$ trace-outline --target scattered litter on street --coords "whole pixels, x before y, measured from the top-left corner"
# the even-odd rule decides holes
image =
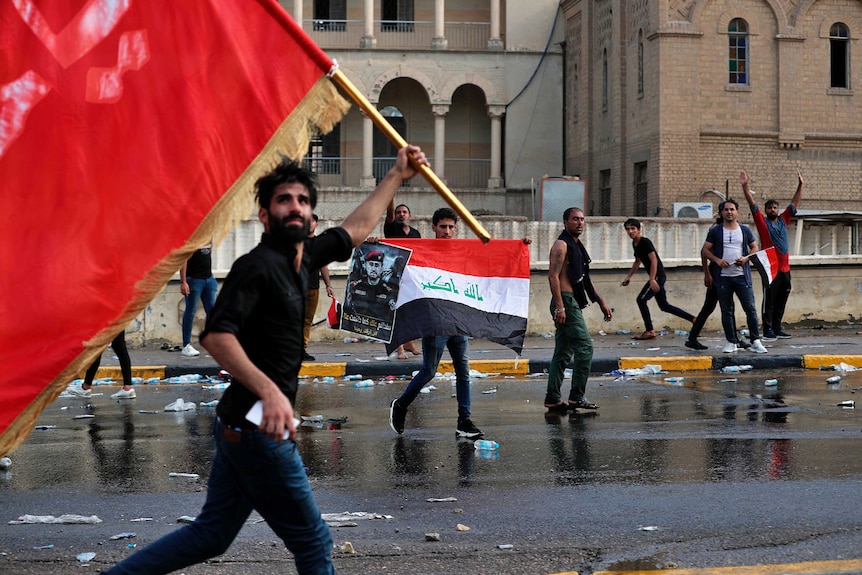
[[[433,533],[425,533],[425,540],[431,542],[437,542],[441,541],[441,537],[439,533],[435,533],[431,532]]]
[[[199,478],[199,474],[195,473],[170,472],[168,473],[169,477],[176,478],[190,478],[195,479]]]
[[[178,398],[177,400],[165,406],[164,411],[169,412],[176,412],[191,411],[196,409],[196,404],[193,402],[185,402],[182,398]]]
[[[32,548],[35,550],[44,550],[51,549],[55,548],[53,544],[46,544],[48,545],[36,546]]]
[[[136,537],[136,533],[132,532],[125,532],[109,537],[109,540],[113,540],[128,539]]]
[[[432,503],[449,502],[457,502],[457,498],[453,497],[446,497],[444,498],[428,498],[427,497],[426,502]]]
[[[176,519],[177,523],[192,523],[194,522],[196,518],[192,516],[183,515]]]
[[[511,544],[501,544],[497,545],[497,548],[503,550],[509,550],[513,549],[513,545]]]
[[[359,520],[386,519],[393,519],[393,516],[376,513],[366,512],[344,512],[342,513],[323,513],[322,517],[327,524],[330,524],[344,522],[349,522]]]
[[[97,524],[103,521],[95,515],[89,516],[70,514],[64,514],[58,517],[51,515],[34,515],[26,514],[21,516],[16,520],[12,520],[7,523],[11,525],[30,524]]]
[[[80,553],[76,555],[76,559],[82,563],[87,563],[96,557],[96,553],[92,552],[83,552],[85,553]]]
[[[639,527],[638,530],[643,531],[656,531],[660,528],[657,526],[642,526],[644,527]]]
[[[456,525],[456,530],[460,532],[465,532],[470,530],[470,527],[467,526],[460,523]]]
[[[346,541],[345,543],[341,545],[339,549],[341,553],[351,554],[355,554],[355,550],[353,545],[350,541]]]

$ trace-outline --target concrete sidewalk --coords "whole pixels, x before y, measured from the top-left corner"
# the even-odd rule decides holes
[[[702,352],[694,352],[683,346],[686,337],[667,332],[652,341],[633,341],[630,334],[593,334],[594,354],[591,372],[601,374],[620,368],[640,367],[646,364],[660,364],[665,371],[677,371],[718,369],[729,364],[748,364],[758,368],[818,368],[842,362],[862,368],[862,337],[856,327],[818,328],[798,328],[791,331],[793,338],[764,343],[769,353],[760,354],[744,351],[728,354],[721,353],[725,338],[718,332],[706,332],[699,340],[710,348]],[[405,361],[387,357],[383,344],[375,342],[346,343],[339,341],[311,341],[308,351],[316,360],[303,365],[301,375],[313,377],[354,375],[359,374],[365,377],[408,376],[421,367],[421,356],[412,356]],[[471,368],[481,372],[520,375],[541,372],[549,368],[555,342],[551,333],[549,337],[527,336],[520,359],[508,348],[483,340],[470,340]],[[220,368],[199,344],[195,344],[202,354],[192,358],[183,357],[180,352],[164,351],[155,347],[130,349],[134,376],[144,378],[164,378],[193,373],[216,375]],[[117,361],[109,347],[104,354],[98,378],[121,379]],[[443,357],[439,372],[453,371],[447,351]]]

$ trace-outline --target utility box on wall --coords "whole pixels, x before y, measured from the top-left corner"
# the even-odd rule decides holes
[[[586,181],[575,177],[567,176],[546,176],[541,179],[536,199],[536,220],[541,221],[562,221],[564,211],[570,207],[577,207],[586,211]]]
[[[682,218],[688,218],[711,219],[713,215],[713,207],[711,203],[697,202],[673,202],[673,217]]]

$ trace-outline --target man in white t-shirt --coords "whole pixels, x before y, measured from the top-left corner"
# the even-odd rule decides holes
[[[758,321],[749,263],[752,254],[758,250],[758,245],[749,227],[738,223],[738,203],[732,199],[727,199],[724,203],[721,213],[723,221],[721,226],[714,226],[709,231],[701,253],[710,261],[710,269],[721,310],[722,324],[727,342],[723,350],[727,354],[737,351],[734,316],[733,295],[736,295],[746,314],[752,351],[756,353],[767,353],[760,339]]]

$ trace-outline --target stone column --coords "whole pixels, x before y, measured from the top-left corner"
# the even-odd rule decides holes
[[[503,188],[503,180],[501,172],[502,138],[501,119],[505,112],[505,106],[501,105],[488,105],[488,114],[491,120],[491,146],[490,171],[488,183],[488,188]]]
[[[432,111],[435,121],[434,163],[434,171],[440,180],[446,182],[445,173],[445,136],[446,116],[449,110],[450,105],[432,105]]]
[[[374,0],[364,0],[364,34],[360,41],[360,48],[376,48],[376,39],[374,35]]]
[[[435,50],[444,50],[448,47],[448,42],[445,36],[445,0],[435,0],[435,34],[432,40],[432,44],[431,48]]]
[[[301,28],[303,23],[303,0],[294,0],[293,5],[293,17],[296,22]]]
[[[500,0],[491,0],[490,15],[491,15],[490,30],[490,36],[488,44],[488,50],[503,50],[503,43],[500,37]]]
[[[364,189],[373,189],[376,185],[376,180],[373,171],[373,134],[374,126],[372,121],[363,110],[362,115],[363,138],[362,145],[362,174],[360,178],[360,187]]]

